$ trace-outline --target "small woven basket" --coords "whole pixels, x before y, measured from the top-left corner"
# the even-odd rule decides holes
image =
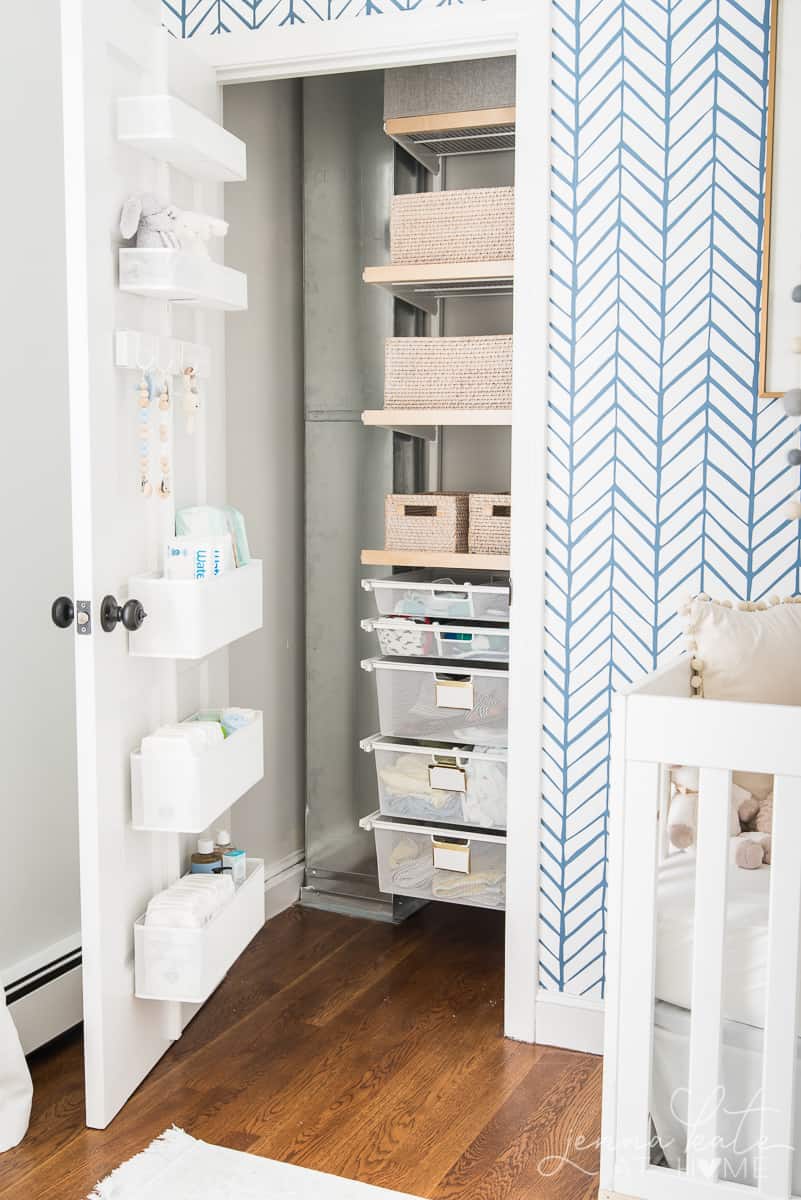
[[[385,546],[391,550],[423,550],[462,553],[467,552],[468,540],[469,498],[465,493],[437,493],[433,494],[390,494],[385,499]]]
[[[511,498],[509,494],[469,494],[469,552],[477,554],[508,554],[510,550],[511,512]]]
[[[387,338],[385,349],[385,387],[384,404],[386,409],[510,409],[512,404],[512,368],[513,338],[505,335],[446,338],[428,337]]]
[[[514,187],[485,188],[394,196],[391,211],[391,263],[398,265],[476,262],[514,259]]]

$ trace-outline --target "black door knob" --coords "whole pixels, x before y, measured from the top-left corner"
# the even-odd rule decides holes
[[[120,621],[127,630],[132,632],[140,629],[147,615],[141,603],[135,599],[130,599],[122,606],[118,605],[116,598],[108,594],[102,601],[100,618],[102,627],[105,632],[112,632]]]
[[[68,628],[72,625],[75,614],[74,606],[72,600],[68,597],[64,596],[60,596],[53,603],[51,607],[51,617],[54,624],[60,628],[64,629]]]

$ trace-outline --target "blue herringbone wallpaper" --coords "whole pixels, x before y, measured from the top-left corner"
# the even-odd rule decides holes
[[[784,520],[782,506],[797,489],[797,473],[786,470],[784,451],[792,432],[777,405],[756,398],[769,0],[555,0],[551,7],[554,32],[552,274],[544,812],[542,831],[541,985],[586,996],[603,994],[610,692],[677,651],[679,598],[692,590],[754,597],[800,590],[798,529]],[[164,0],[167,24],[178,36],[459,5],[453,0]]]

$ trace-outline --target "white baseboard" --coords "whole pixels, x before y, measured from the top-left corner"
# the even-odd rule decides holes
[[[82,979],[80,935],[76,933],[63,941],[46,947],[25,961],[11,965],[2,971],[9,1011],[13,1018],[25,1053],[29,1053],[82,1022]]]
[[[265,919],[269,920],[286,910],[298,901],[305,873],[305,853],[301,850],[288,855],[284,859],[265,865]]]
[[[536,1025],[535,1029],[536,1043],[599,1055],[603,1054],[604,1005],[602,1000],[539,990],[536,1004]]]

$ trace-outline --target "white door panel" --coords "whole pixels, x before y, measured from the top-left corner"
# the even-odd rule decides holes
[[[220,104],[213,70],[192,63],[188,46],[170,39],[159,24],[159,3],[136,6],[128,0],[61,0],[67,227],[67,277],[75,599],[92,601],[92,634],[75,636],[87,1124],[104,1128],[180,1031],[188,1014],[176,1004],[135,999],[133,979],[133,924],[152,894],[180,874],[183,850],[179,836],[136,832],[131,829],[129,754],[156,725],[185,716],[193,707],[227,703],[227,651],[179,670],[175,662],[129,657],[127,631],[102,632],[99,607],[106,592],[126,600],[128,577],[160,568],[163,542],[173,528],[175,505],[225,501],[222,317],[119,292],[117,285],[120,209],[127,195],[149,191],[191,209],[221,212],[221,187],[199,184],[116,139],[116,97],[171,92],[217,119]],[[187,434],[180,408],[180,387],[176,383],[170,456],[174,496],[144,498],[139,490],[137,373],[114,366],[114,331],[121,329],[153,332],[212,347],[213,375],[204,388],[206,400],[193,438]],[[159,439],[151,434],[151,476],[155,494],[161,476]]]

